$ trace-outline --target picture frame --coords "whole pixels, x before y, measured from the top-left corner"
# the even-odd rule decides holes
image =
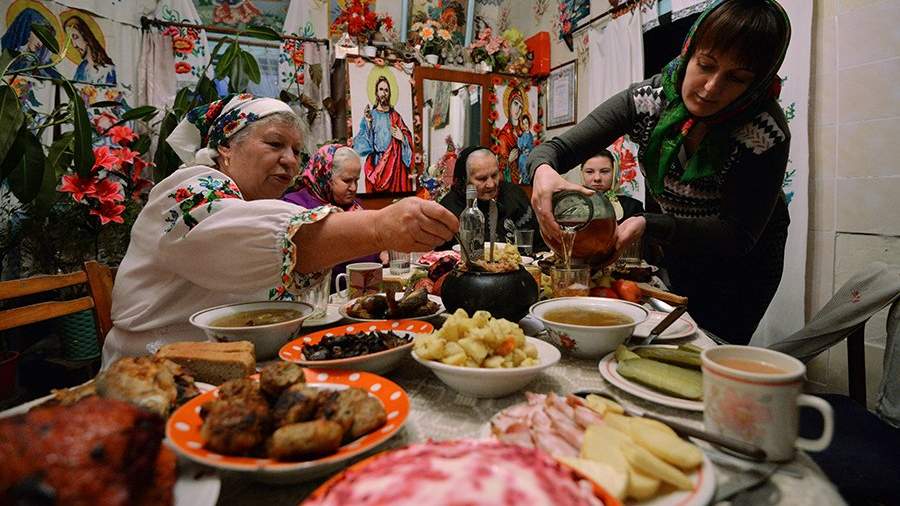
[[[455,43],[467,46],[472,42],[474,35],[474,22],[475,0],[451,0],[447,1],[427,0],[402,0],[402,16],[400,29],[401,41],[405,42],[409,38],[411,27],[416,22],[429,17],[442,18],[443,12],[452,7],[454,12],[451,31],[454,35]]]
[[[546,99],[547,103],[546,128],[550,129],[574,125],[577,121],[577,76],[576,59],[551,69],[547,81],[547,88]]]

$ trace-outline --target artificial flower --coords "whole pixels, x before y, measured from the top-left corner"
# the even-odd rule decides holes
[[[94,208],[89,211],[89,215],[94,215],[99,217],[101,225],[104,225],[110,222],[121,223],[125,223],[122,214],[125,210],[125,205],[119,204],[115,202],[101,202],[98,208]]]
[[[113,202],[118,202],[124,200],[121,184],[113,181],[109,178],[105,178],[98,181],[95,186],[95,192],[92,196],[102,203]]]
[[[128,126],[120,125],[112,128],[106,133],[114,143],[121,145],[128,145],[138,137]]]
[[[102,133],[115,125],[115,123],[119,121],[118,117],[108,111],[105,111],[101,113],[92,115],[90,120],[98,133]]]
[[[108,146],[94,147],[93,153],[95,161],[91,171],[96,171],[104,167],[107,170],[115,170],[119,164],[119,158],[111,152]]]
[[[128,148],[123,148],[112,151],[112,154],[118,159],[120,167],[123,163],[134,164],[135,157],[140,154],[136,151],[131,150]]]
[[[58,191],[62,192],[71,193],[74,200],[78,202],[82,201],[86,196],[95,194],[97,180],[95,176],[83,177],[76,174],[62,176],[62,184]]]

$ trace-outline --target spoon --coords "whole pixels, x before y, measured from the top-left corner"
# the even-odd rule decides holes
[[[644,411],[638,408],[625,405],[613,396],[604,390],[588,388],[577,389],[573,394],[579,397],[585,397],[589,394],[598,395],[614,401],[623,407],[625,413],[631,416],[641,417],[656,420],[667,425],[680,435],[687,437],[693,437],[726,448],[751,460],[758,461],[765,461],[766,455],[764,450],[754,445],[736,439],[689,426],[673,420]]]

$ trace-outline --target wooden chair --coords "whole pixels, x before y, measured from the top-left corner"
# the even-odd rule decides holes
[[[7,300],[52,291],[72,286],[87,285],[88,295],[69,300],[41,302],[0,311],[0,331],[22,326],[79,312],[84,310],[93,309],[97,331],[98,345],[102,348],[106,335],[112,327],[111,312],[111,297],[114,273],[110,268],[95,261],[84,262],[84,270],[66,274],[36,276],[23,279],[0,282],[0,300]]]

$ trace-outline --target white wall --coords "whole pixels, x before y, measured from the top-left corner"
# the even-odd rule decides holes
[[[851,275],[870,262],[877,260],[900,264],[900,142],[900,27],[900,2],[889,0],[815,0],[813,27],[813,60],[811,82],[811,146],[810,215],[807,274],[807,318],[819,310]],[[846,346],[840,345],[819,356],[810,366],[810,379],[824,390],[847,392]],[[871,406],[881,378],[886,332],[884,310],[871,320],[866,328],[866,356],[867,392]]]

